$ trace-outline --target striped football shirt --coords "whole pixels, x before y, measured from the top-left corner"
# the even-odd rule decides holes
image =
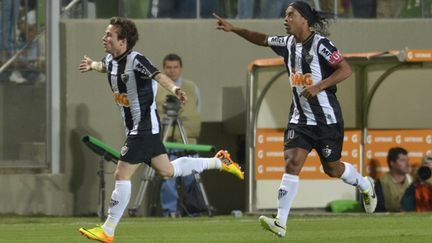
[[[156,134],[160,132],[160,121],[156,109],[155,97],[157,92],[157,81],[153,80],[154,76],[160,73],[146,57],[139,53],[134,51],[129,51],[119,57],[115,58],[110,54],[107,55],[101,60],[107,71],[109,84],[113,93],[115,102],[118,105],[124,122],[126,135],[143,135]]]
[[[327,88],[321,91],[314,97],[308,99],[300,95],[301,91],[306,87],[313,85],[330,76],[335,70],[335,66],[344,59],[336,47],[325,37],[317,33],[315,33],[303,43],[296,43],[295,39],[293,35],[285,36],[269,36],[267,42],[274,52],[283,57],[286,68],[288,72],[292,91],[292,102],[289,117],[289,123],[304,125],[334,124],[343,122],[341,110],[339,103],[336,97],[336,85]]]

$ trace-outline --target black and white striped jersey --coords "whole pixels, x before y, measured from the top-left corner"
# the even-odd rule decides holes
[[[340,106],[335,94],[337,89],[335,85],[320,92],[315,97],[307,99],[299,94],[307,86],[313,85],[330,76],[335,70],[334,66],[342,61],[343,57],[335,46],[325,37],[315,32],[308,40],[303,43],[296,43],[295,39],[293,35],[285,36],[269,36],[267,42],[274,52],[283,57],[287,69],[292,90],[292,101],[289,119],[289,123],[304,125],[316,125],[342,123],[343,120]]]
[[[156,105],[155,98],[157,91],[157,82],[152,78],[159,73],[158,69],[143,55],[134,51],[130,51],[115,59],[110,53],[101,60],[107,71],[108,77],[108,81],[113,92],[114,99],[120,110],[126,130],[126,135],[140,135],[157,134],[160,130],[160,124],[159,117],[156,110]]]

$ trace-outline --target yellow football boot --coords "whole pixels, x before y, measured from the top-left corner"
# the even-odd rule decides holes
[[[244,180],[244,172],[242,171],[240,166],[230,158],[230,154],[225,150],[221,150],[216,153],[215,157],[220,159],[222,162],[222,166],[221,170],[232,174],[239,178],[239,179]]]
[[[111,237],[106,234],[101,226],[97,226],[97,227],[91,229],[81,228],[80,227],[79,231],[81,234],[89,239],[99,241],[105,243],[112,243],[114,239],[114,236]]]

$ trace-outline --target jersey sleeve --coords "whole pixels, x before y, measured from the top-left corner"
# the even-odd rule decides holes
[[[101,61],[102,65],[105,71],[106,69],[107,71],[107,56],[106,56],[102,58]]]
[[[268,36],[267,39],[267,45],[278,55],[284,57],[286,57],[288,52],[287,46],[288,42],[288,37],[290,36]]]
[[[334,66],[341,62],[343,60],[343,56],[342,55],[339,51],[333,44],[332,42],[325,38],[321,40],[318,46],[318,53],[326,60],[329,65]]]
[[[134,70],[142,74],[147,78],[152,79],[160,72],[152,63],[151,61],[144,56],[142,55],[137,55],[135,59],[134,60],[133,66]]]

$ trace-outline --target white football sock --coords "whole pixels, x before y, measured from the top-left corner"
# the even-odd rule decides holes
[[[113,236],[115,229],[121,218],[129,202],[131,194],[131,180],[117,180],[115,183],[115,188],[112,193],[108,211],[108,216],[105,222],[102,226],[104,230],[109,236]]]
[[[213,169],[221,169],[222,165],[222,163],[220,159],[216,158],[196,158],[186,157],[183,157],[176,159],[171,162],[174,168],[174,172],[173,177],[177,177],[190,175],[196,173],[200,173],[204,171],[204,170]]]
[[[295,175],[284,173],[278,192],[278,210],[277,215],[278,221],[280,225],[285,227],[287,222],[290,209],[292,205],[292,203],[297,193],[299,184],[299,177]]]
[[[346,183],[350,185],[356,186],[360,188],[360,190],[364,192],[369,190],[371,186],[368,180],[361,176],[351,164],[346,162],[343,162],[345,166],[345,170],[340,178]]]

